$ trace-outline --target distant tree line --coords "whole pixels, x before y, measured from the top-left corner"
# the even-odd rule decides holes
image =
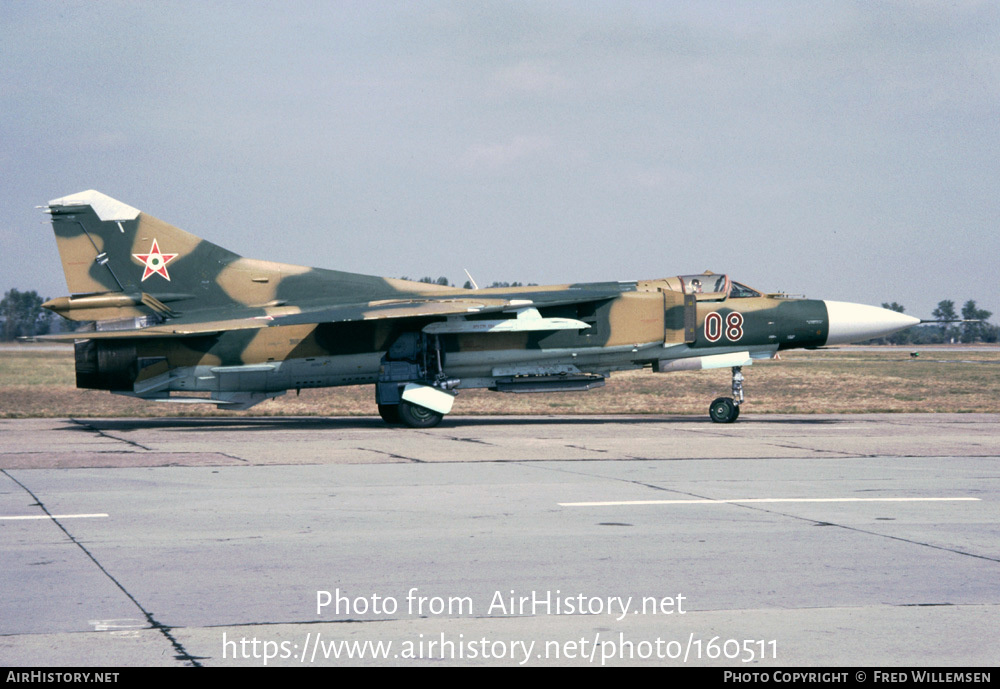
[[[533,286],[538,283],[524,283],[517,281],[512,282],[500,281],[495,281],[486,287],[491,288],[503,288],[514,287]],[[446,277],[439,277],[436,279],[428,276],[419,279],[418,282],[423,283],[440,285],[445,286],[453,286]],[[473,289],[475,288],[471,281],[467,280],[463,285],[463,289]],[[406,280],[411,279],[405,276],[399,279]]]
[[[895,333],[890,336],[869,341],[870,344],[920,345],[952,343],[997,343],[1000,339],[1000,326],[989,324],[988,319],[993,315],[990,311],[978,308],[975,300],[969,300],[963,306],[959,315],[952,300],[941,300],[932,313],[933,319],[945,321],[971,321],[969,322],[941,323],[920,325]],[[901,313],[905,312],[904,307],[896,302],[882,304],[882,307]]]
[[[51,332],[57,319],[54,313],[41,307],[45,300],[34,291],[22,292],[16,289],[10,289],[0,301],[0,320],[2,324],[0,331],[0,341],[11,341],[21,337],[33,337]]]

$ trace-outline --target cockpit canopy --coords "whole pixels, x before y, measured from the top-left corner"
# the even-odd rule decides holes
[[[698,301],[723,300],[727,298],[737,298],[760,297],[761,293],[742,284],[730,280],[727,275],[721,275],[710,273],[703,274],[678,276],[683,293],[695,295]]]
[[[706,295],[718,295],[718,298],[723,298],[728,295],[729,280],[727,275],[705,274],[693,275],[679,276],[682,286],[682,290],[685,294]]]

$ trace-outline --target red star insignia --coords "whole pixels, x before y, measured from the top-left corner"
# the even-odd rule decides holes
[[[155,273],[159,274],[169,281],[170,279],[166,266],[169,262],[178,256],[178,254],[165,254],[161,253],[158,247],[155,237],[152,242],[152,246],[148,254],[133,254],[133,257],[144,263],[145,269],[141,281],[145,281],[150,276]]]

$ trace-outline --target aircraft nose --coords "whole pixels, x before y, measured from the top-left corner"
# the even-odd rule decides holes
[[[860,304],[831,301],[824,301],[828,314],[829,332],[826,345],[850,343],[885,336],[920,323],[920,319],[884,308]]]

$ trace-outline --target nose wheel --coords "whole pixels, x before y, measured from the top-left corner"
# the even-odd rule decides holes
[[[744,400],[743,393],[743,385],[744,377],[742,373],[742,367],[732,367],[732,398],[722,397],[715,399],[710,406],[709,413],[711,420],[716,423],[734,423],[740,415],[740,406]]]

